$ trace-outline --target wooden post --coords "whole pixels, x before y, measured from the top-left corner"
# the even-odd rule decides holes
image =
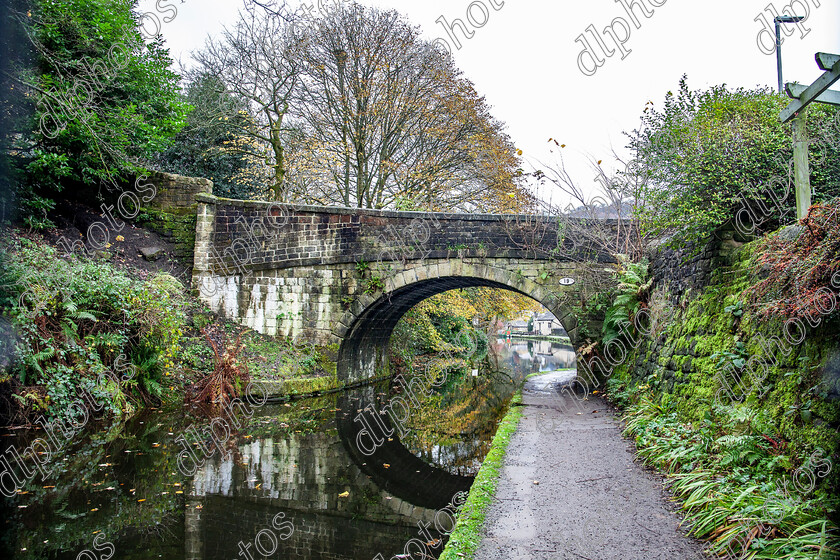
[[[794,178],[796,198],[797,220],[800,220],[806,216],[811,203],[810,168],[809,169],[808,148],[809,145],[806,126],[807,119],[806,110],[802,110],[793,120],[793,137],[794,145],[793,149],[794,169]]]
[[[825,53],[816,53],[815,58],[817,64],[820,69],[825,71],[818,79],[808,86],[797,84],[787,84],[785,88],[789,96],[794,99],[780,114],[780,121],[785,122],[793,120],[794,168],[794,177],[796,196],[797,218],[799,221],[806,216],[811,203],[810,171],[808,157],[808,150],[809,144],[806,128],[806,107],[813,102],[817,102],[840,106],[840,92],[829,90],[830,86],[840,80],[840,55]]]

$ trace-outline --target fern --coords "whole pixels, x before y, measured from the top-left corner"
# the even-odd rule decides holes
[[[632,331],[632,317],[638,312],[646,298],[652,284],[652,279],[648,280],[649,264],[647,258],[633,264],[625,255],[618,255],[619,264],[616,273],[616,278],[619,282],[616,293],[611,305],[607,310],[602,328],[603,342],[606,343],[612,340],[626,335]]]
[[[153,379],[149,378],[145,378],[143,381],[144,388],[153,396],[158,399],[162,397],[163,392],[163,388],[161,384],[157,381]]]
[[[48,346],[40,351],[29,355],[26,359],[26,365],[30,367],[42,375],[44,375],[44,368],[41,367],[41,363],[47,361],[55,356],[55,346]],[[20,383],[26,383],[26,372],[21,370],[20,379]]]

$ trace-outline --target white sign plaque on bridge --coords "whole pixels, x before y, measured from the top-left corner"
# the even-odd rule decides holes
[[[562,278],[559,280],[559,284],[565,286],[570,286],[574,284],[576,282],[574,278],[566,277],[567,278]]]

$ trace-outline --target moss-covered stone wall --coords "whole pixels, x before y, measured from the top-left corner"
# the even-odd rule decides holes
[[[816,324],[762,318],[748,301],[749,288],[760,279],[751,263],[762,242],[740,243],[724,234],[701,252],[694,251],[680,255],[664,249],[658,250],[651,264],[655,279],[646,307],[650,321],[631,345],[629,357],[613,371],[610,383],[651,387],[664,404],[675,408],[686,421],[699,421],[717,406],[744,405],[759,414],[777,433],[768,435],[785,448],[791,457],[803,456],[819,447],[832,456],[834,464],[838,466],[840,437],[840,321],[837,313],[827,314]],[[679,257],[696,263],[697,281],[686,281],[688,267],[664,265],[662,261],[675,262]]]
[[[189,266],[193,266],[196,224],[197,194],[212,194],[213,183],[207,179],[188,177],[160,172],[149,173],[146,183],[155,187],[155,197],[142,208],[137,220],[139,224],[154,231],[175,244],[175,257]]]

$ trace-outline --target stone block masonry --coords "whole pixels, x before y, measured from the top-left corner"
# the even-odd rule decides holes
[[[603,263],[610,261],[610,255],[595,254],[567,239],[564,247],[558,247],[558,221],[549,216],[450,214],[301,206],[223,199],[200,193],[198,199],[193,285],[212,309],[260,332],[323,345],[339,344],[349,353],[344,357],[357,362],[352,370],[372,372],[374,358],[387,344],[392,329],[404,312],[427,297],[455,288],[483,286],[511,289],[540,301],[556,315],[576,343],[577,327],[567,302],[578,301],[593,284],[584,280],[607,275]],[[358,351],[366,355],[351,358]]]
[[[140,210],[137,219],[138,223],[154,231],[175,244],[175,257],[191,267],[195,251],[195,239],[197,195],[212,193],[213,183],[207,179],[188,177],[161,172],[151,172],[143,183],[154,186],[156,196]]]

